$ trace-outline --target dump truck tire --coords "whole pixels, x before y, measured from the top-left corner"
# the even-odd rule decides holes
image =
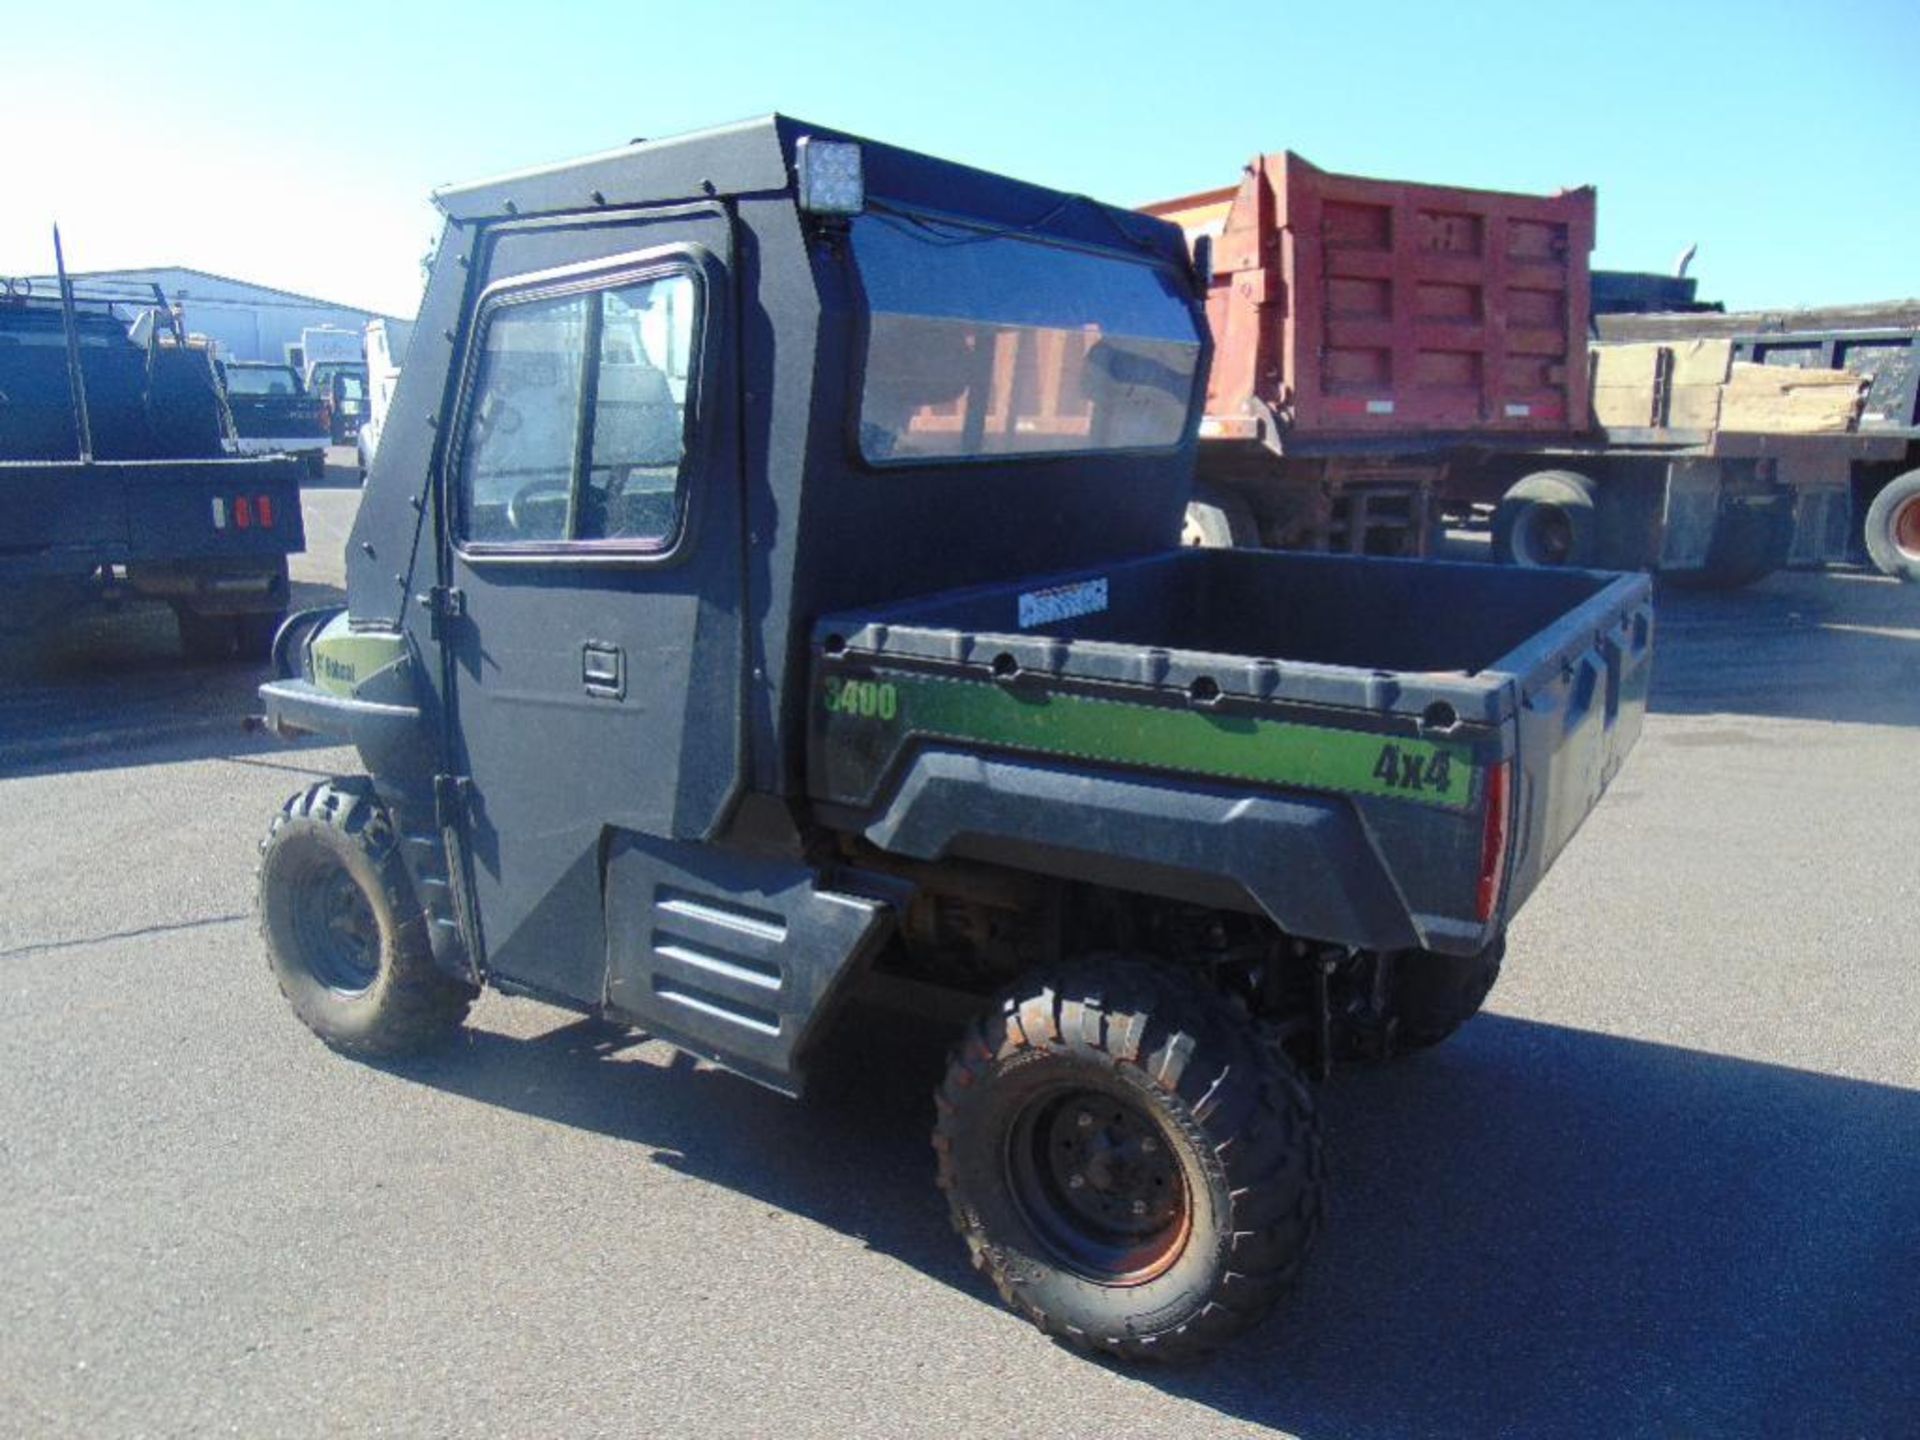
[[[1533,473],[1514,484],[1498,503],[1492,523],[1491,541],[1494,557],[1501,563],[1531,568],[1569,567],[1578,568],[1594,565],[1599,557],[1594,483],[1576,472],[1555,470]]]
[[[1868,508],[1864,526],[1864,538],[1868,554],[1875,566],[1884,573],[1909,583],[1920,583],[1920,469],[1899,475],[1882,489]]]
[[[1194,977],[1140,960],[1096,957],[1055,972],[1033,974],[1001,995],[994,1013],[971,1028],[955,1052],[937,1098],[933,1143],[956,1229],[1006,1302],[1043,1331],[1078,1348],[1133,1359],[1185,1360],[1204,1354],[1259,1320],[1292,1282],[1320,1227],[1324,1178],[1322,1145],[1311,1095],[1291,1065],[1251,1020]]]
[[[1422,954],[1396,960],[1387,1002],[1388,1014],[1393,1022],[1393,1050],[1398,1055],[1427,1050],[1447,1040],[1478,1013],[1499,977],[1505,946],[1504,935],[1475,956],[1465,957]]]
[[[1260,545],[1259,529],[1251,508],[1242,496],[1204,484],[1197,484],[1185,512],[1181,540],[1183,546],[1194,548],[1254,548]]]
[[[335,1050],[370,1056],[396,1056],[424,1050],[459,1028],[476,994],[474,989],[437,969],[429,947],[427,922],[402,865],[393,824],[364,778],[325,781],[289,799],[262,842],[257,914],[270,968],[297,1017]]]

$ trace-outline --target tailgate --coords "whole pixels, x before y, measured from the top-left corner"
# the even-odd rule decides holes
[[[84,465],[77,461],[25,461],[0,463],[0,504],[7,518],[0,532],[0,560],[11,574],[85,572],[101,564],[124,561],[128,546],[128,517],[119,465]]]
[[[251,460],[123,462],[115,465],[129,525],[128,559],[138,562],[231,557],[236,559],[297,553],[305,547],[298,481],[300,463],[282,456]]]
[[[1504,914],[1515,914],[1596,804],[1637,740],[1644,720],[1651,677],[1653,610],[1650,577],[1623,574],[1593,598],[1491,667],[1515,676],[1518,693],[1511,834]]]
[[[328,432],[323,404],[318,397],[296,396],[256,396],[238,395],[228,397],[236,433],[242,438],[264,438],[275,439],[324,437]]]

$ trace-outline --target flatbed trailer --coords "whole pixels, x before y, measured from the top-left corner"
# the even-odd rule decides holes
[[[1591,188],[1531,196],[1333,175],[1287,152],[1255,158],[1237,186],[1142,207],[1179,225],[1209,258],[1209,321],[1219,354],[1209,384],[1196,501],[1188,516],[1188,542],[1418,556],[1430,553],[1445,513],[1495,507],[1495,555],[1522,564],[1587,564],[1681,572],[1705,584],[1740,584],[1789,559],[1813,563],[1844,555],[1845,456],[1877,454],[1869,436],[1805,445],[1802,437],[1596,426],[1589,404],[1589,260],[1596,213]]]

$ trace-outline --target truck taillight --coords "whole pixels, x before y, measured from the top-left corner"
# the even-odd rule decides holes
[[[1502,761],[1487,772],[1483,841],[1476,901],[1476,916],[1483,924],[1492,918],[1500,897],[1509,847],[1511,808],[1511,761]]]
[[[250,528],[252,521],[252,505],[248,496],[237,496],[234,501],[232,511],[235,527],[241,529]]]
[[[256,498],[255,509],[261,528],[273,528],[273,510],[270,496],[263,494]]]

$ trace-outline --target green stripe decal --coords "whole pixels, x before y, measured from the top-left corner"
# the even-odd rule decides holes
[[[971,742],[1106,764],[1162,769],[1263,784],[1387,797],[1452,809],[1466,808],[1475,792],[1470,746],[1194,709],[1154,706],[899,672],[877,672],[862,677],[826,675],[820,690],[826,762],[833,777],[872,782],[908,735]]]

